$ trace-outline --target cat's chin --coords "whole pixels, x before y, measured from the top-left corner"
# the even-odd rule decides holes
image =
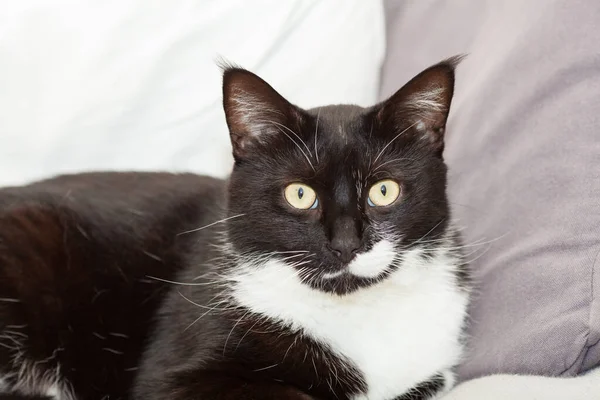
[[[394,263],[398,256],[393,242],[386,240],[380,240],[373,245],[369,250],[359,254],[348,264],[340,267],[334,270],[322,271],[319,275],[319,279],[310,281],[313,287],[323,291],[335,293],[339,295],[346,295],[362,288],[368,287],[381,281],[387,277],[394,268]]]
[[[389,268],[387,269],[375,277],[363,277],[357,276],[350,272],[348,268],[332,273],[322,273],[319,280],[313,280],[309,285],[314,289],[342,296],[351,294],[357,291],[374,285],[386,279],[393,270]]]

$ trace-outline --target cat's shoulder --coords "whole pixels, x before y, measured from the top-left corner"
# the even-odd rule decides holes
[[[0,188],[0,240],[14,249],[17,243],[27,243],[38,237],[46,241],[53,239],[57,244],[71,232],[93,243],[109,243],[115,240],[120,242],[143,241],[150,235],[170,238],[177,233],[190,229],[205,221],[212,221],[224,199],[224,182],[218,179],[192,174],[120,172],[106,172],[64,175],[18,187]],[[18,240],[22,235],[24,240]]]
[[[24,185],[0,188],[0,201],[3,207],[10,205],[10,201],[44,199],[67,197],[75,192],[79,192],[85,197],[99,196],[126,197],[130,198],[138,196],[150,195],[162,192],[177,194],[193,193],[222,190],[224,184],[223,180],[211,177],[189,173],[142,172],[87,172],[89,173],[67,174],[29,183]]]
[[[136,172],[92,172],[59,176],[21,186],[0,188],[0,215],[4,216],[17,214],[24,211],[32,212],[43,210],[52,210],[59,213],[72,212],[79,214],[102,213],[107,215],[116,210],[135,212],[137,208],[140,213],[151,212],[156,209],[181,205],[187,202],[200,207],[205,203],[222,201],[224,194],[224,181],[220,179],[188,173]]]

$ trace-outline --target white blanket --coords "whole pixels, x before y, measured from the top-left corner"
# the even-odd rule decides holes
[[[586,375],[574,378],[555,378],[535,376],[496,375],[477,379],[466,382],[458,386],[441,400],[593,400],[600,399],[600,367]]]
[[[16,184],[60,173],[94,170],[188,170],[218,176],[227,176],[231,166],[230,145],[221,104],[220,72],[215,63],[216,57],[224,57],[261,75],[292,101],[306,108],[321,104],[348,102],[369,105],[377,101],[379,71],[385,48],[383,5],[378,1],[348,0],[291,0],[287,1],[203,0],[19,0],[3,2],[0,8],[0,185]]]

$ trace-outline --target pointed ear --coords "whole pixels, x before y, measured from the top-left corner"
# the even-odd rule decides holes
[[[443,61],[423,71],[411,80],[388,99],[382,103],[376,117],[383,131],[391,133],[395,139],[399,134],[425,141],[431,146],[432,151],[441,156],[444,148],[444,134],[454,90],[454,69],[465,56],[458,56]]]
[[[267,144],[269,140],[278,135],[294,118],[298,119],[299,115],[295,107],[285,99],[266,82],[256,75],[244,69],[235,67],[225,67],[223,75],[223,105],[230,134],[234,158],[238,161],[247,157],[255,146]]]

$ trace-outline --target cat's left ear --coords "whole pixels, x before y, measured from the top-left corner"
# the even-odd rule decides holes
[[[225,67],[223,75],[223,105],[232,145],[234,158],[239,161],[251,156],[258,148],[268,146],[277,138],[288,133],[301,118],[298,108],[290,103],[265,81],[251,72],[241,68],[233,67]]]
[[[375,117],[382,131],[387,132],[394,138],[402,136],[424,141],[430,146],[431,150],[441,157],[444,146],[444,136],[446,124],[454,91],[455,69],[464,56],[457,56],[441,62],[426,69],[411,80],[388,99],[380,105]]]

